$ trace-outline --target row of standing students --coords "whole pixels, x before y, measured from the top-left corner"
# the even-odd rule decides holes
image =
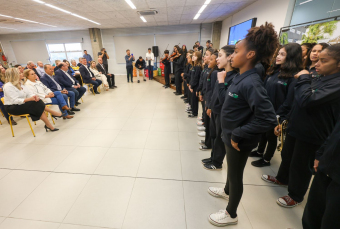
[[[175,85],[183,80],[185,90],[184,101],[187,105],[190,118],[196,117],[198,112],[198,102],[202,102],[203,113],[202,120],[197,123],[205,125],[205,140],[200,142],[202,150],[212,149],[210,157],[203,159],[202,164],[206,170],[221,170],[224,157],[226,155],[228,173],[225,188],[210,187],[207,191],[210,195],[228,200],[227,209],[211,214],[208,218],[209,222],[217,226],[226,226],[238,223],[237,210],[243,191],[243,172],[249,156],[261,157],[258,161],[254,161],[252,165],[258,167],[267,166],[275,151],[281,123],[285,120],[289,122],[286,137],[281,156],[282,162],[277,176],[262,175],[262,180],[279,185],[288,185],[288,195],[278,199],[277,203],[283,207],[291,208],[301,203],[306,192],[314,170],[315,176],[302,220],[304,228],[340,228],[340,214],[337,209],[340,203],[340,167],[339,133],[340,125],[340,44],[327,47],[325,44],[318,44],[311,48],[306,45],[288,44],[279,48],[278,37],[271,23],[252,28],[243,40],[234,46],[224,46],[218,53],[213,49],[207,50],[204,56],[204,68],[201,67],[201,52],[188,52],[186,57],[187,65],[174,74],[182,77]],[[273,61],[265,79],[260,74]],[[310,62],[304,70],[302,61]],[[257,151],[251,151],[259,145]],[[279,125],[276,118],[279,117]]]

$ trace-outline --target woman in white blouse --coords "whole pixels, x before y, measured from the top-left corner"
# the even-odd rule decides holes
[[[19,73],[18,69],[14,68],[7,69],[5,74],[7,82],[3,87],[4,95],[4,102],[5,108],[7,112],[14,115],[29,114],[32,120],[36,121],[40,119],[45,123],[45,130],[55,131],[60,130],[53,127],[53,125],[49,122],[45,113],[45,102],[41,101],[39,97],[31,93],[25,86],[21,84],[22,80]]]
[[[107,92],[109,89],[109,85],[107,81],[107,77],[103,74],[97,70],[96,66],[96,62],[95,61],[91,61],[90,69],[95,76],[97,80],[98,79],[102,81],[104,86]]]
[[[62,113],[63,119],[70,119],[74,117],[70,115],[68,115],[67,111],[72,109],[68,107],[67,101],[68,103],[68,98],[66,94],[63,94],[59,91],[57,91],[53,92],[40,81],[38,77],[33,70],[27,69],[24,72],[25,81],[25,85],[31,92],[32,93],[39,97],[45,104],[49,104],[58,105],[60,110]],[[46,106],[45,110],[50,108],[48,108]]]

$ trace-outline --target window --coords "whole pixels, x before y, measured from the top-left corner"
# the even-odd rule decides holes
[[[73,59],[78,60],[78,58],[83,56],[82,48],[81,43],[64,43],[62,44],[47,44],[48,49],[51,63],[54,64],[55,62],[55,60],[62,60],[66,59],[69,61],[71,61]]]

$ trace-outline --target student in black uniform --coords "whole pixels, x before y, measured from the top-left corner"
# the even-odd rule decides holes
[[[321,43],[313,46],[313,47],[309,52],[307,55],[307,57],[304,62],[304,68],[308,70],[309,71],[312,78],[316,78],[318,77],[318,73],[316,72],[315,65],[318,61],[319,60],[318,57],[321,52],[327,47],[329,46],[329,45],[325,43]]]
[[[190,80],[190,72],[193,67],[192,58],[192,52],[189,51],[186,56],[187,63],[186,63],[184,71],[181,75],[183,79],[184,83],[184,88],[186,88],[185,92],[186,92],[184,101],[187,105],[187,109],[191,109],[191,93],[188,87]]]
[[[210,102],[211,114],[211,135],[213,139],[213,148],[212,153],[210,158],[203,159],[202,162],[205,168],[210,170],[221,169],[226,152],[224,144],[221,137],[222,133],[221,122],[220,116],[223,103],[224,103],[225,97],[226,92],[232,81],[234,77],[237,73],[237,71],[231,67],[231,54],[234,52],[235,46],[231,45],[222,47],[218,54],[217,63],[217,69],[224,69],[224,71],[217,73],[216,70],[217,78],[214,87]],[[212,80],[215,80],[213,75],[211,76]]]
[[[194,66],[190,73],[191,75],[191,79],[189,85],[189,89],[192,94],[191,96],[192,102],[192,113],[187,116],[190,118],[197,117],[198,111],[198,98],[196,94],[197,88],[199,84],[200,77],[202,70],[202,56],[201,52],[197,51],[193,53],[193,55],[192,59],[194,63]]]
[[[313,47],[316,44],[314,43],[303,43],[302,45],[301,43],[302,53],[302,60],[305,61],[308,56],[308,55],[310,51]]]
[[[258,27],[254,27],[250,29],[244,40],[236,44],[235,52],[231,55],[232,67],[239,68],[240,73],[235,76],[232,83],[227,91],[224,103],[222,107],[221,114],[222,137],[225,144],[228,168],[227,182],[225,188],[209,187],[208,192],[211,196],[223,198],[228,200],[228,205],[226,209],[210,215],[208,218],[210,223],[217,226],[226,226],[238,223],[237,213],[237,209],[241,199],[243,191],[243,172],[249,155],[251,151],[257,144],[262,133],[274,128],[276,125],[276,117],[274,109],[267,95],[260,77],[256,72],[255,65],[259,62],[269,62],[278,45],[278,36],[271,23],[267,23]]]
[[[295,74],[302,70],[302,50],[300,45],[296,43],[291,43],[282,47],[279,51],[277,55],[275,64],[269,69],[264,85],[271,102],[273,105],[277,116],[279,116],[280,120],[286,120],[286,117],[290,111],[293,102],[294,94],[294,89],[297,80],[294,77]],[[251,152],[250,157],[260,157],[262,158],[251,163],[253,166],[258,167],[270,166],[270,162],[276,150],[277,144],[277,137],[272,129],[261,136],[261,139],[257,150]]]
[[[319,60],[315,65],[317,73],[322,76],[314,81],[307,70],[303,70],[295,76],[298,80],[295,88],[294,103],[288,121],[288,135],[295,140],[294,149],[292,153],[290,167],[281,162],[280,168],[285,166],[289,168],[288,191],[288,195],[279,198],[277,202],[280,206],[291,208],[296,206],[302,202],[307,190],[312,176],[313,164],[316,152],[331,133],[336,123],[340,113],[340,67],[338,67],[338,61],[337,50],[340,46],[340,44],[330,46],[320,53]],[[268,182],[273,182],[270,175],[263,175],[262,179]],[[279,169],[278,177],[281,174]]]
[[[339,141],[340,137],[340,116],[333,131],[321,148],[317,151],[314,167],[316,173],[312,184],[310,190],[307,203],[304,212],[302,220],[303,228],[306,229],[321,229],[340,228],[340,213],[339,209],[340,201],[340,147]],[[340,50],[339,48],[337,56],[340,57]],[[338,65],[340,68],[339,62]],[[340,61],[338,57],[338,61]]]
[[[162,62],[164,66],[164,71],[165,85],[165,89],[170,87],[170,73],[171,69],[170,62],[169,54],[169,50],[165,50],[164,53],[164,59],[163,57]]]
[[[172,58],[171,61],[173,61],[174,66],[175,70],[174,69],[175,74],[175,78],[176,92],[173,93],[176,95],[182,95],[182,81],[181,74],[183,73],[184,67],[185,56],[181,54],[183,54],[182,50],[177,46],[178,47],[174,47],[177,49],[177,58]]]

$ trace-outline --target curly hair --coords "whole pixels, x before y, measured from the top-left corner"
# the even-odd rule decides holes
[[[270,61],[275,51],[279,45],[279,41],[277,33],[274,29],[274,27],[272,23],[270,23],[266,22],[265,24],[258,27],[254,27],[250,29],[249,30],[244,40],[246,41],[246,46],[249,51],[255,51],[255,58],[253,64],[260,62],[269,67]]]

